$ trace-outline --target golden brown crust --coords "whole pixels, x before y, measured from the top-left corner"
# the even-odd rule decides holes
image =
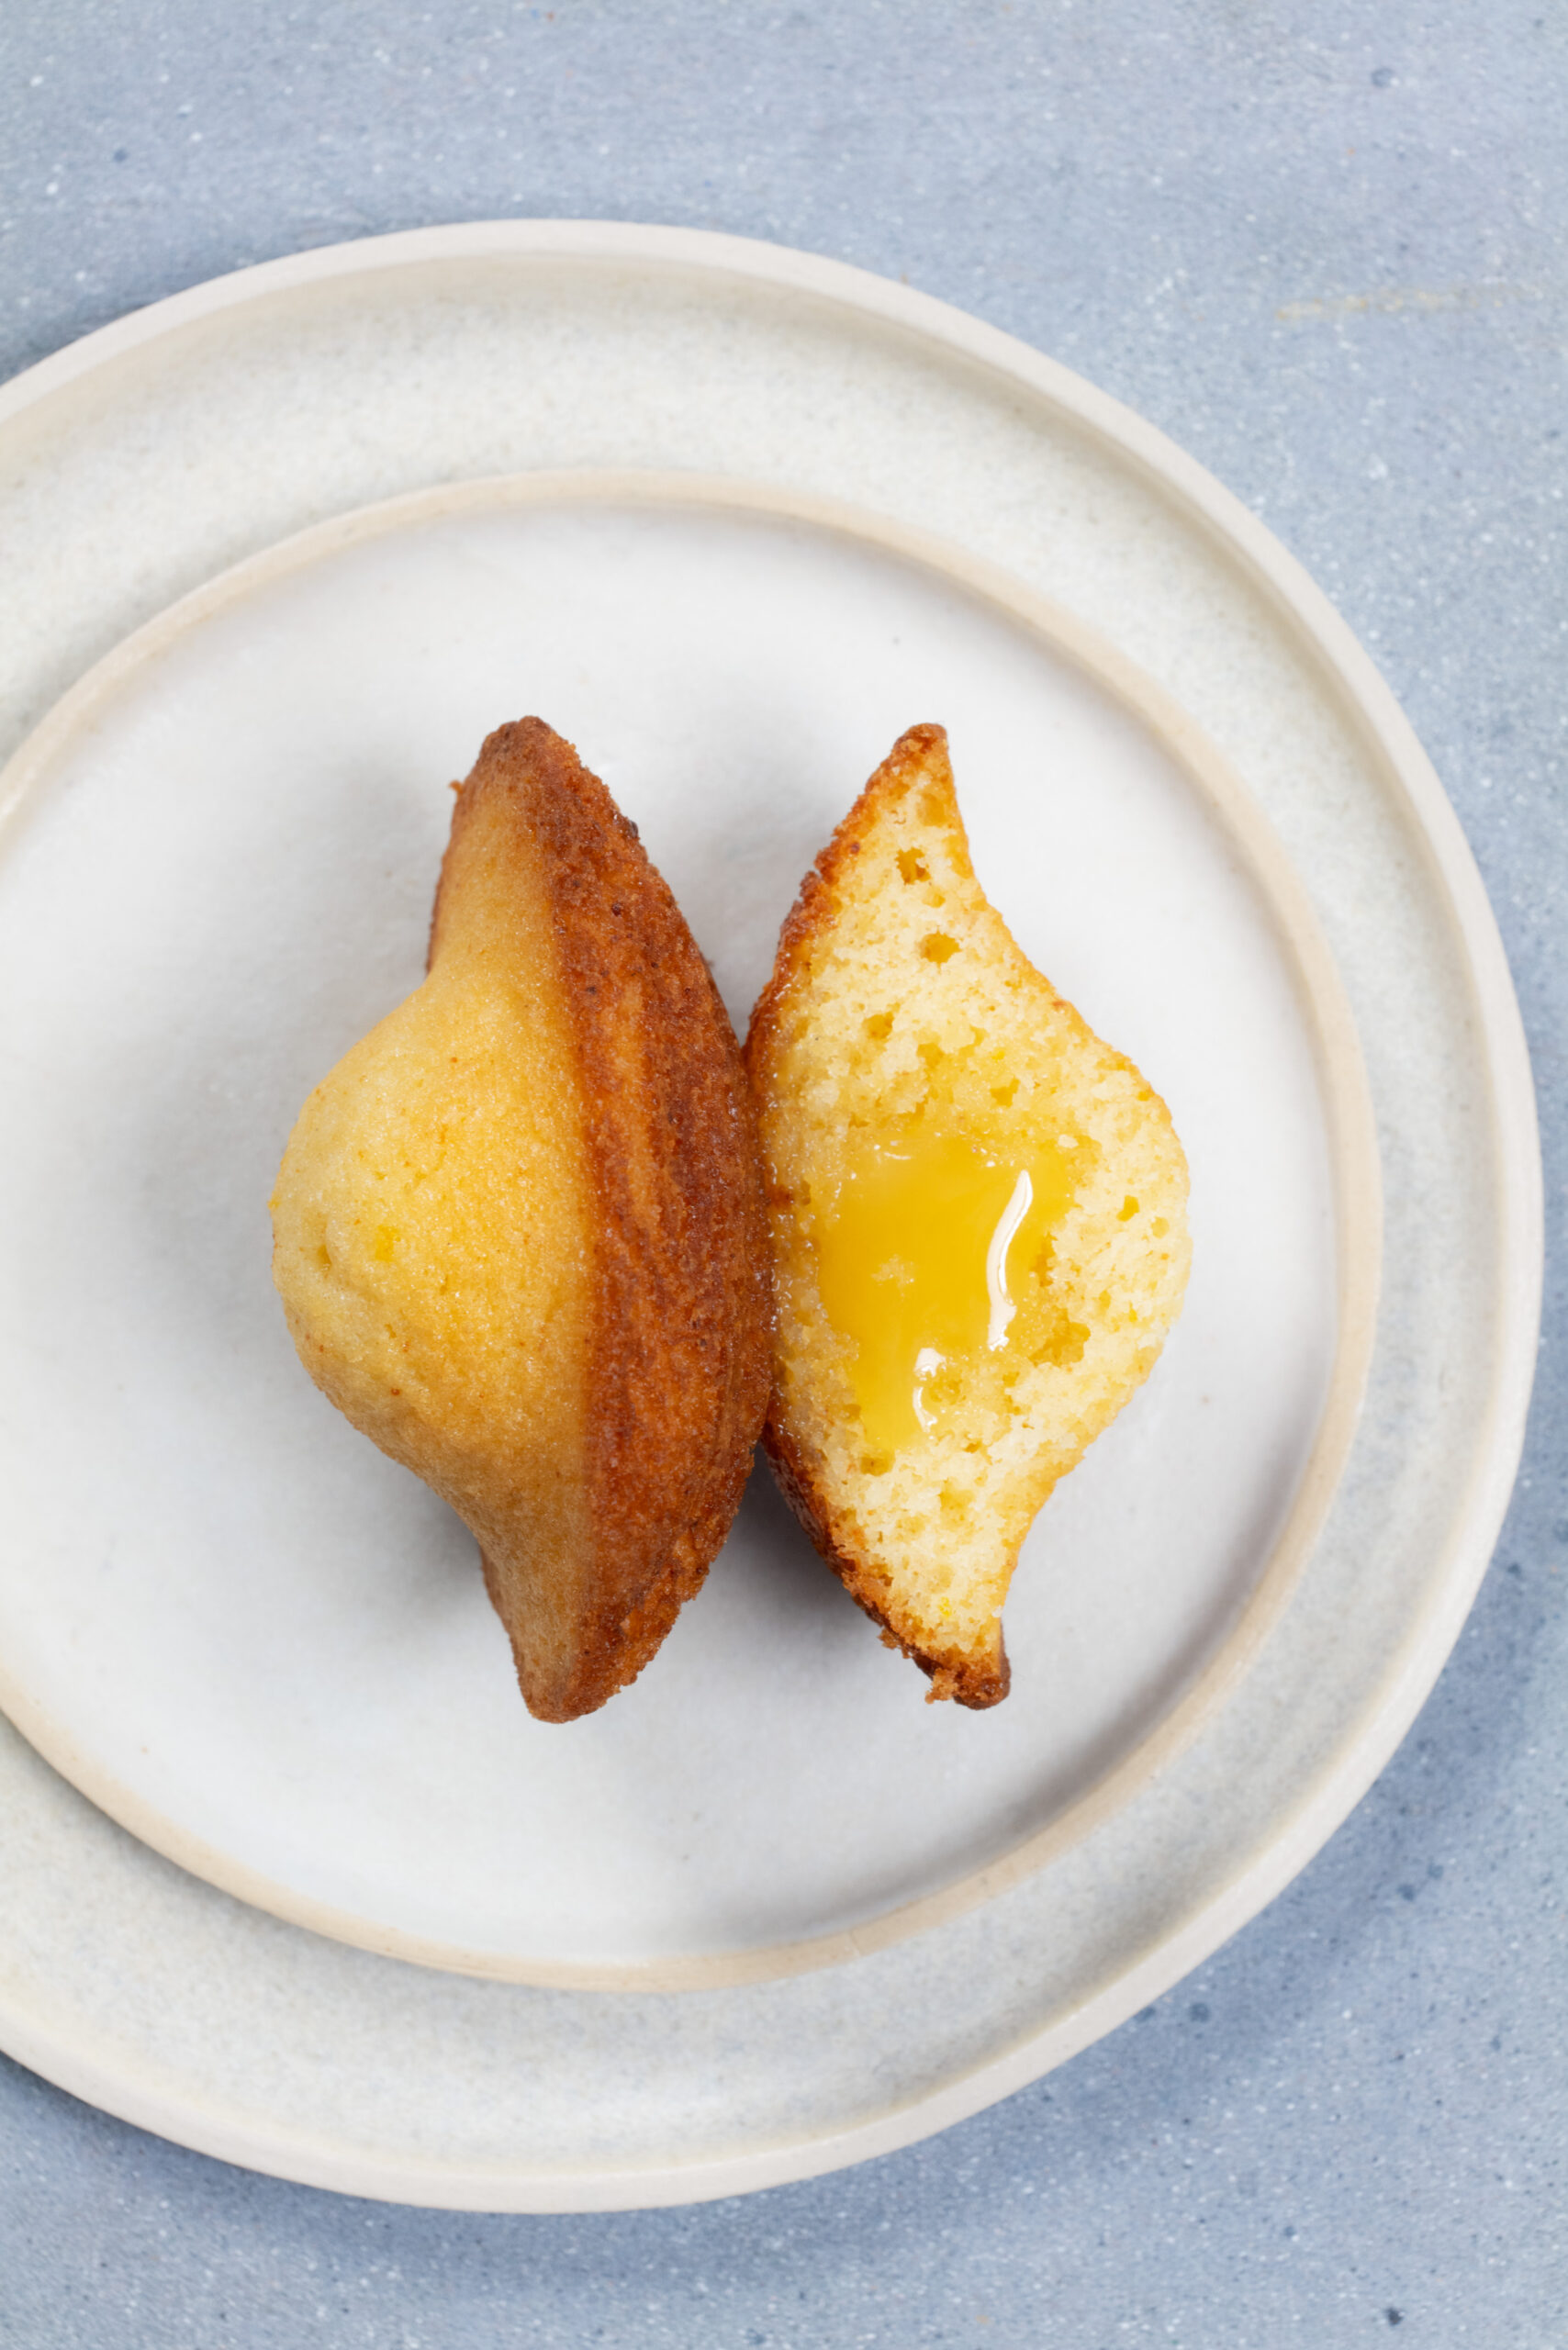
[[[723,1541],[740,1501],[770,1385],[770,1271],[755,1120],[733,1030],[710,974],[667,888],[603,785],[542,721],[529,718],[493,733],[457,799],[453,844],[483,801],[503,796],[538,845],[580,1086],[586,1155],[596,1210],[585,1474],[590,1547],[567,1659],[544,1680],[514,1639],[526,1699],[538,1716],[565,1721],[598,1707],[647,1662]],[[505,1561],[486,1561],[487,1583],[507,1621]],[[442,892],[438,886],[431,929],[431,960],[442,951]]]
[[[832,925],[836,891],[868,834],[881,820],[887,807],[917,783],[927,784],[932,754],[946,757],[946,730],[926,722],[907,730],[869,780],[807,875],[781,932],[774,969],[754,1009],[744,1050],[745,1065],[755,1092],[760,1091],[773,1051],[783,1005],[800,983],[813,946]],[[987,1709],[1007,1696],[1011,1669],[1000,1632],[994,1655],[984,1660],[913,1646],[888,1620],[879,1579],[856,1556],[853,1533],[839,1523],[814,1465],[790,1437],[777,1393],[771,1396],[761,1438],[780,1489],[818,1551],[888,1641],[913,1662],[932,1679],[932,1697],[951,1697],[970,1709]],[[943,813],[962,831],[955,803]]]

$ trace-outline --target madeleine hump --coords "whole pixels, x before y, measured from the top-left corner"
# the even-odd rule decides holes
[[[275,1280],[302,1362],[352,1423],[445,1498],[474,1532],[530,1711],[557,1723],[591,1712],[642,1671],[701,1581],[736,1511],[767,1396],[770,1303],[765,1216],[753,1116],[735,1039],[708,970],[667,888],[603,785],[549,727],[531,717],[490,734],[458,796],[434,906],[427,978],[411,997],[349,1052],[307,1102],[285,1154],[273,1203]]]
[[[745,1045],[767,1183],[777,1301],[774,1386],[764,1439],[782,1487],[819,1550],[862,1606],[931,1678],[930,1695],[986,1708],[1008,1694],[1001,1612],[1022,1541],[1047,1497],[1146,1378],[1181,1307],[1189,1265],[1186,1164],[1165,1106],[1128,1060],[1102,1042],[1025,957],[974,878],[942,728],[924,724],[901,738],[805,878]]]

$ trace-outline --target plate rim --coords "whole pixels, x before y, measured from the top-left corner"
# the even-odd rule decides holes
[[[1353,1731],[1276,1833],[1180,1929],[1070,2015],[1027,2030],[1008,2051],[962,2069],[941,2087],[850,2128],[722,2156],[620,2170],[412,2163],[218,2106],[214,2098],[175,2087],[122,2049],[103,2054],[56,2016],[0,1991],[0,2028],[7,2049],[61,2086],[129,2121],[226,2160],[340,2191],[454,2209],[524,2211],[632,2208],[689,2201],[802,2178],[915,2142],[1035,2079],[1128,2016],[1232,1936],[1291,1881],[1354,1807],[1403,1738],[1455,1641],[1487,1564],[1517,1472],[1533,1371],[1542,1276],[1542,1185],[1533,1088],[1523,1025],[1501,941],[1473,853],[1416,734],[1370,656],[1304,568],[1235,496],[1145,419],[1026,344],[946,303],[842,263],[719,232],[620,222],[514,219],[419,229],[287,255],[195,285],[95,330],[0,386],[0,430],[117,357],[254,298],[286,295],[313,282],[418,263],[498,257],[734,277],[755,286],[791,289],[908,332],[917,346],[958,355],[1004,385],[1024,387],[1146,484],[1221,548],[1316,666],[1348,729],[1360,737],[1419,849],[1462,949],[1490,1112],[1498,1280],[1493,1375],[1472,1472],[1455,1504],[1419,1609]]]
[[[1311,1049],[1328,1150],[1335,1232],[1336,1330],[1331,1371],[1290,1505],[1250,1588],[1214,1652],[1139,1740],[1047,1823],[980,1866],[850,1926],[772,1943],[620,1963],[529,1960],[418,1935],[296,1891],[193,1833],[86,1755],[76,1735],[28,1691],[0,1649],[0,1709],[50,1766],[130,1834],[207,1883],[283,1920],[374,1953],[444,1972],[547,1988],[610,1992],[684,1992],[767,1981],[851,1961],[939,1926],[1002,1894],[1081,1841],[1194,1740],[1238,1684],[1289,1602],[1330,1507],[1351,1448],[1375,1341],[1382,1239],[1381,1170],[1372,1096],[1350,1005],[1310,898],[1270,821],[1235,768],[1174,698],[1087,621],[960,546],[852,503],[739,476],[596,466],[481,476],[399,494],[310,524],[215,575],[120,640],[55,704],[0,772],[0,853],[50,784],[52,771],[137,673],[222,613],[353,547],[467,513],[633,508],[806,526],[890,555],[982,602],[1086,677],[1142,725],[1214,817],[1251,881],[1285,963]]]

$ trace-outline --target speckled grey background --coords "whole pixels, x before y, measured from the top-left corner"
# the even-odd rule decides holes
[[[1264,516],[1337,600],[1401,696],[1461,812],[1497,907],[1535,1050],[1547,1152],[1549,1315],[1530,1451],[1498,1558],[1450,1666],[1394,1763],[1306,1875],[1196,1977],[1047,2081],[924,2146],[833,2179],[689,2211],[583,2219],[468,2219],[356,2203],[232,2171],[97,2115],[0,2058],[0,2342],[41,2350],[294,2350],[303,2343],[418,2350],[581,2344],[780,2350],[969,2343],[1000,2350],[1245,2350],[1369,2344],[1556,2350],[1568,2340],[1568,1658],[1563,1053],[1568,1029],[1568,532],[1564,509],[1568,305],[1568,13],[1561,0],[1204,0],[827,1],[651,0],[218,6],[215,0],[7,0],[0,15],[0,374],[141,304],[253,260],[389,229],[498,215],[600,216],[721,228],[848,259],[952,300],[1065,361],[1158,422]]]

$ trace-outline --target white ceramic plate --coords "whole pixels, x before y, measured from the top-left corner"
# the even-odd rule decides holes
[[[1279,549],[1157,437],[1037,358],[927,302],[801,257],[667,232],[527,225],[426,233],[248,273],[92,339],[10,390],[8,543],[40,588],[6,684],[18,726],[105,654],[14,760],[15,821],[0,871],[0,1034],[9,1099],[3,1394],[11,1528],[0,1580],[0,1684],[36,1750],[6,1737],[0,2031],[15,2053],[122,2113],[237,2159],[366,2192],[514,2209],[677,2199],[797,2175],[915,2136],[1054,2063],[1186,1969],[1299,1867],[1380,1765],[1438,1669],[1484,1562],[1517,1456],[1540,1271],[1534,1131],[1517,1019],[1485,905],[1440,794],[1372,674]],[[265,1278],[264,1192],[308,1085],[416,979],[446,795],[489,725],[529,708],[563,727],[638,819],[743,1018],[802,867],[895,733],[922,715],[949,723],[980,873],[1032,954],[1169,1096],[1193,1160],[1197,1270],[1186,1315],[1154,1381],[1044,1516],[1008,1608],[1015,1695],[991,1718],[928,1707],[759,1491],[708,1588],[635,1690],[565,1732],[523,1716],[461,1530],[333,1418],[297,1372]],[[1345,1465],[1372,1326],[1377,1217],[1356,1033],[1369,1066],[1394,1209],[1366,1416]],[[39,1763],[39,1751],[146,1841],[132,1841]]]
[[[994,1892],[1103,1816],[1202,1724],[1275,1616],[1312,1545],[1348,1448],[1372,1333],[1378,1242],[1376,1155],[1352,1024],[1304,895],[1246,794],[1182,715],[1069,617],[874,519],[688,476],[534,475],[422,493],[318,527],[191,597],[95,670],[12,766],[18,813],[0,878],[0,1003],[11,1005],[11,1150],[0,1180],[14,1314],[0,1380],[5,1471],[17,1535],[0,1564],[0,1701],[38,1749],[119,1820],[199,1874],[303,1924],[425,1962],[532,1982],[693,1986],[833,1962]],[[1193,1166],[1195,1271],[1178,1335],[1155,1379],[1038,1523],[1007,1613],[1017,1695],[985,1720],[924,1705],[925,1682],[887,1653],[815,1561],[764,1473],[709,1588],[630,1695],[569,1729],[527,1718],[464,1528],[329,1413],[298,1371],[270,1285],[264,1203],[285,1136],[309,1085],[419,980],[450,793],[492,722],[548,711],[601,767],[687,909],[742,1030],[801,874],[885,748],[923,709],[948,722],[980,869],[1023,944],[1169,1098]]]

